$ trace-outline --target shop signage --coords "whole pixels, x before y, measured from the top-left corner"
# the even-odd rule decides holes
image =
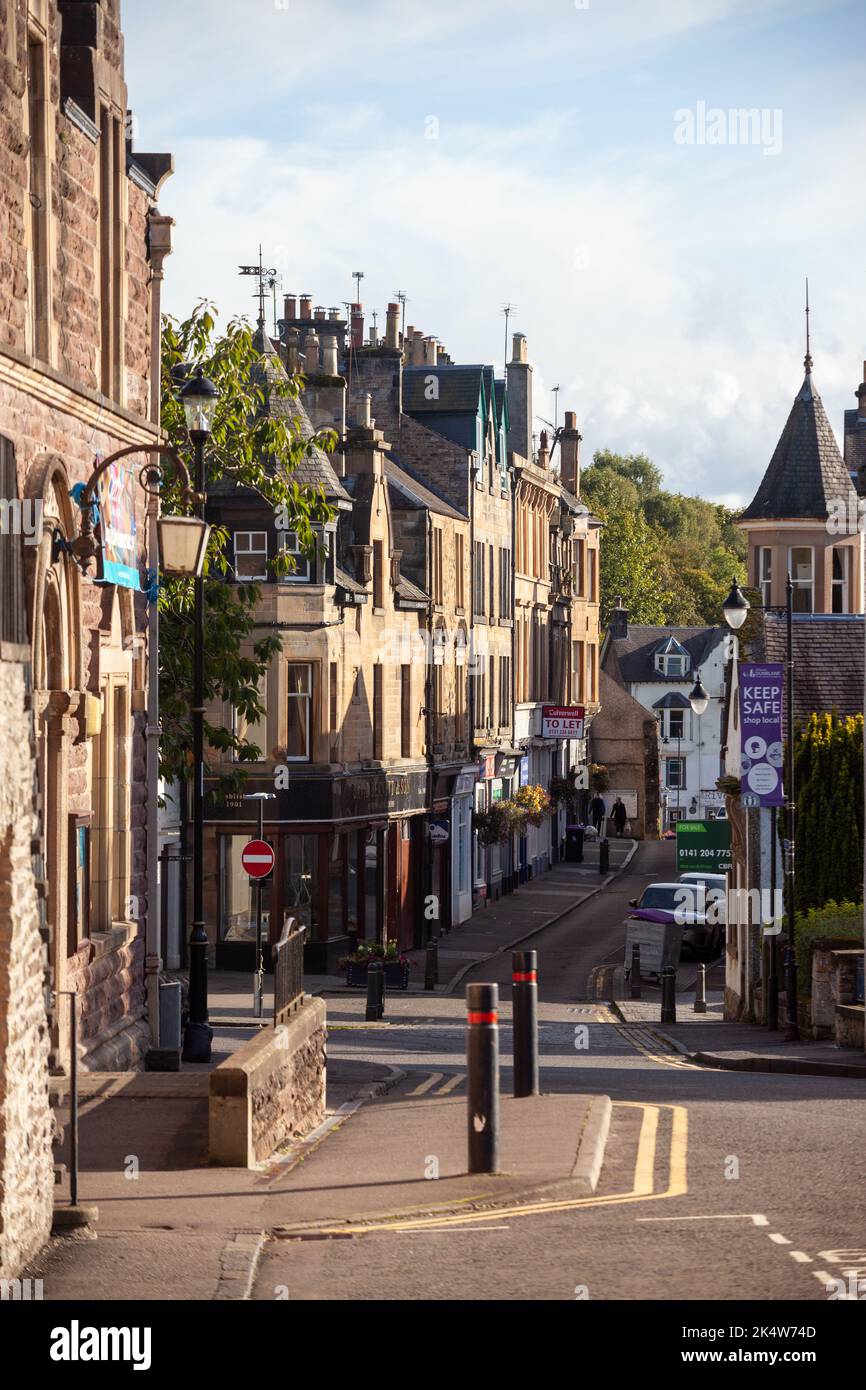
[[[257,879],[265,877],[271,873],[274,867],[275,855],[273,848],[263,840],[255,839],[246,844],[242,850],[241,859],[242,866],[250,878]]]
[[[529,776],[530,760],[528,755],[525,755],[520,758],[519,769],[519,785],[522,786],[528,785],[529,781]]]
[[[678,821],[676,827],[677,859],[677,873],[700,870],[722,874],[731,868],[731,831],[730,822],[718,819],[708,820],[690,820]]]
[[[135,512],[135,474],[124,460],[118,460],[101,475],[97,484],[101,541],[99,582],[110,583],[129,589],[140,590]]]
[[[498,775],[504,779],[508,780],[514,777],[519,759],[516,755],[506,755],[500,754],[498,757]]]
[[[428,824],[428,832],[430,839],[433,844],[439,844],[446,843],[449,839],[449,829],[448,822],[442,819],[431,819]]]
[[[544,706],[542,710],[542,738],[573,739],[583,738],[584,733],[585,706],[564,707]]]
[[[495,755],[485,755],[480,758],[479,763],[479,776],[481,780],[487,781],[492,780],[495,776],[495,764],[496,760]]]
[[[763,806],[779,806],[783,804],[782,785],[783,750],[782,729],[783,666],[778,663],[743,663],[739,669],[739,690],[742,744],[741,767],[741,792],[758,798],[757,804]]]
[[[476,783],[476,776],[474,771],[470,773],[461,773],[456,779],[453,794],[456,797],[471,794]]]

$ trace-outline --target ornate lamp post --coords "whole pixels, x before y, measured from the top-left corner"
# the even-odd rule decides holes
[[[793,704],[794,670],[792,628],[793,602],[793,581],[789,571],[786,581],[786,605],[756,605],[759,611],[786,615],[786,758],[787,764],[786,787],[786,833],[783,858],[787,907],[787,939],[784,955],[786,999],[786,1012],[785,1039],[794,1042],[799,1038],[797,1007],[797,981],[795,947],[795,813]],[[728,626],[735,632],[743,626],[751,605],[734,579],[731,589],[723,605],[723,613]]]
[[[204,597],[203,578],[200,569],[194,579],[194,642],[192,702],[193,758],[193,919],[189,942],[189,985],[188,1018],[182,1053],[184,1062],[210,1062],[213,1031],[208,1022],[208,942],[204,920],[203,883],[204,746]],[[219,393],[199,367],[180,392],[188,430],[194,447],[195,463],[194,488],[196,518],[203,526],[205,497],[204,448],[211,431]]]

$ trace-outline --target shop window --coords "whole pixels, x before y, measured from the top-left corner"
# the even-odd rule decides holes
[[[283,837],[283,872],[284,876],[283,897],[284,910],[308,928],[308,939],[316,938],[318,925],[318,855],[319,837],[315,835],[290,835]]]
[[[312,669],[309,664],[289,663],[287,667],[287,761],[309,761],[311,756],[311,737]]]
[[[346,923],[348,934],[361,934],[362,922],[361,880],[362,874],[364,833],[351,832],[347,837],[346,854]]]
[[[263,531],[236,531],[234,535],[234,561],[235,579],[247,582],[267,579],[267,560],[268,554],[267,533]]]
[[[219,897],[219,939],[228,942],[254,942],[256,933],[257,888],[242,865],[242,851],[249,838],[247,833],[219,835],[220,892]],[[262,940],[270,939],[273,874],[260,881],[262,886]]]
[[[382,892],[384,853],[384,831],[370,831],[370,842],[365,844],[364,867],[364,892],[365,936],[371,941],[384,939],[383,923],[383,896]]]

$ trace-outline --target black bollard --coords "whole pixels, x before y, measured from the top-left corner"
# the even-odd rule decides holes
[[[676,973],[674,967],[665,967],[661,972],[661,1023],[676,1023],[676,1002],[675,995]]]
[[[609,872],[610,862],[610,848],[608,838],[601,839],[599,850],[599,872],[605,874]]]
[[[467,988],[468,1155],[468,1172],[473,1173],[496,1173],[499,1169],[499,1131],[500,1127],[499,1096],[498,986],[494,984],[469,984]]]
[[[379,1006],[379,977],[381,973],[381,967],[379,961],[371,961],[368,966],[367,977],[367,991],[365,1017],[365,1021],[375,1021],[380,1017]]]
[[[427,943],[425,965],[425,991],[435,990],[438,980],[438,940],[432,940]]]
[[[384,962],[381,962],[379,966],[377,983],[378,993],[378,1018],[383,1017],[385,1012],[385,990],[386,975]]]
[[[698,969],[696,983],[696,989],[694,1007],[693,1011],[696,1013],[707,1013],[706,990],[706,968],[704,964],[699,964]]]
[[[539,1094],[538,1030],[537,1021],[537,958],[535,950],[517,950],[512,953],[513,1052],[513,1093],[516,1098]]]
[[[630,992],[632,1000],[641,1000],[641,988],[640,943],[634,943],[632,947],[630,979]]]

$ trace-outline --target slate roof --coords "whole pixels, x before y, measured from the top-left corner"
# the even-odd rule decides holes
[[[406,576],[400,573],[395,587],[397,595],[402,598],[415,602],[422,601],[426,603],[429,601],[429,595],[422,589],[417,586]]]
[[[746,520],[795,518],[808,519],[828,517],[830,499],[847,499],[854,490],[820,397],[813,384],[810,367],[812,359],[806,358],[807,371],[769,465],[754,498],[739,519]]]
[[[480,413],[480,404],[484,395],[484,365],[455,365],[433,367],[429,365],[406,367],[403,373],[403,408],[406,413],[468,413],[474,415]],[[438,399],[426,399],[427,379],[434,375],[438,380]]]
[[[336,584],[348,591],[360,594],[367,594],[368,590],[365,586],[361,584],[346,570],[339,565],[335,565],[335,576]]]
[[[679,680],[693,684],[695,671],[701,668],[712,651],[724,638],[727,628],[723,626],[705,627],[667,627],[644,625],[632,625],[627,637],[610,639],[610,647],[618,665],[622,681],[627,684],[652,682],[669,685]],[[666,675],[656,670],[654,660],[655,653],[665,646],[669,638],[674,638],[688,653],[691,659],[690,671],[682,677]]]
[[[866,649],[866,620],[863,615],[794,614],[792,626],[794,669],[794,723],[805,721],[812,712],[829,713],[835,709],[840,715],[863,713],[864,705],[864,653]],[[750,659],[785,663],[786,656],[786,622],[784,616],[765,614],[763,618],[763,635],[750,645]]]
[[[385,463],[385,473],[388,480],[399,493],[404,498],[420,509],[428,509],[438,514],[459,520],[467,520],[467,514],[460,511],[443,499],[428,486],[420,482],[403,467],[386,456]]]

